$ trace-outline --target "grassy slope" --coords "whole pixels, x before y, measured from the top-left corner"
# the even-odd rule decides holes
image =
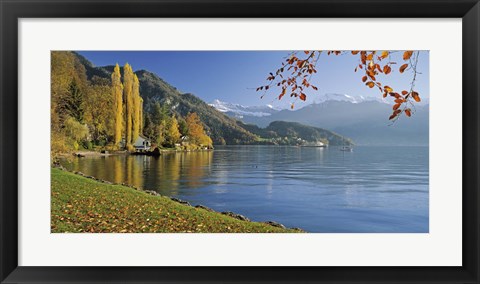
[[[180,204],[162,196],[155,196],[123,186],[106,184],[57,169],[51,169],[51,229],[52,233],[67,232],[131,232],[235,232],[239,233],[256,232],[297,232],[290,230],[286,230],[261,223],[243,221],[217,213],[191,207]]]

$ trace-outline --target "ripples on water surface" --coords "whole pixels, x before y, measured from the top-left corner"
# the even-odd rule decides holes
[[[246,216],[255,221],[273,220],[290,227],[299,227],[310,232],[428,232],[428,167],[428,147],[356,147],[353,152],[341,152],[337,147],[322,148],[260,146],[217,146],[213,152],[169,153],[156,158],[144,156],[121,156],[77,158],[70,163],[64,162],[66,168],[118,183],[125,182],[142,188],[155,190],[164,195],[174,196],[194,204],[202,204],[218,211],[232,211]]]

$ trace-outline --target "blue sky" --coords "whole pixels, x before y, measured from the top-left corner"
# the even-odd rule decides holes
[[[271,104],[280,108],[287,108],[293,100],[286,96],[280,101],[276,99],[278,95],[275,89],[261,100],[261,93],[255,91],[255,88],[265,83],[269,72],[276,70],[290,51],[77,51],[97,66],[112,65],[116,63],[123,65],[128,62],[136,70],[144,69],[153,72],[183,92],[193,93],[207,102],[212,102],[215,98],[223,101],[253,106]],[[311,82],[318,87],[318,91],[308,90],[306,102],[295,101],[296,108],[313,102],[320,97],[327,93],[334,93],[347,94],[353,96],[382,97],[377,88],[369,89],[361,80],[363,74],[353,72],[360,58],[349,53],[341,56],[329,56],[322,54],[317,67],[318,72]],[[407,72],[400,74],[397,69],[403,62],[401,56],[402,52],[398,52],[393,55],[394,60],[398,63],[391,74],[383,78],[378,78],[380,82],[397,90],[409,89],[412,74]],[[417,74],[416,89],[424,99],[429,98],[429,56],[428,51],[421,51],[417,69],[421,74]]]

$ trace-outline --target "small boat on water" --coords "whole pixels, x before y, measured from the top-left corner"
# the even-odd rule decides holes
[[[353,147],[351,146],[342,146],[340,149],[340,151],[351,152],[353,151]]]

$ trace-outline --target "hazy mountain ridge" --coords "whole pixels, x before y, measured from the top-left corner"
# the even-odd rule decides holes
[[[375,100],[361,100],[353,101],[346,99],[341,99],[337,96],[335,99],[331,99],[318,103],[311,104],[296,110],[282,110],[263,117],[244,116],[240,119],[247,124],[253,123],[261,127],[267,127],[272,121],[283,121],[298,122],[307,125],[330,130],[353,139],[357,145],[428,145],[429,137],[429,104],[417,105],[411,118],[403,116],[394,123],[388,120],[391,110],[392,105],[388,103]]]
[[[260,137],[270,139],[268,142],[275,144],[280,144],[299,145],[303,144],[299,139],[309,142],[316,142],[320,141],[332,146],[347,145],[354,145],[353,141],[350,139],[342,136],[332,131],[320,128],[309,126],[295,122],[277,121],[271,122],[266,128],[261,128],[254,124],[245,124],[238,120],[239,125]]]
[[[381,103],[387,103],[389,102],[381,97],[377,98],[378,97],[369,97],[360,95],[358,96],[353,96],[346,94],[331,93],[327,93],[323,95],[319,95],[313,98],[313,102],[314,104],[318,104],[323,103],[329,101],[338,101],[349,102],[355,104],[374,101]]]

